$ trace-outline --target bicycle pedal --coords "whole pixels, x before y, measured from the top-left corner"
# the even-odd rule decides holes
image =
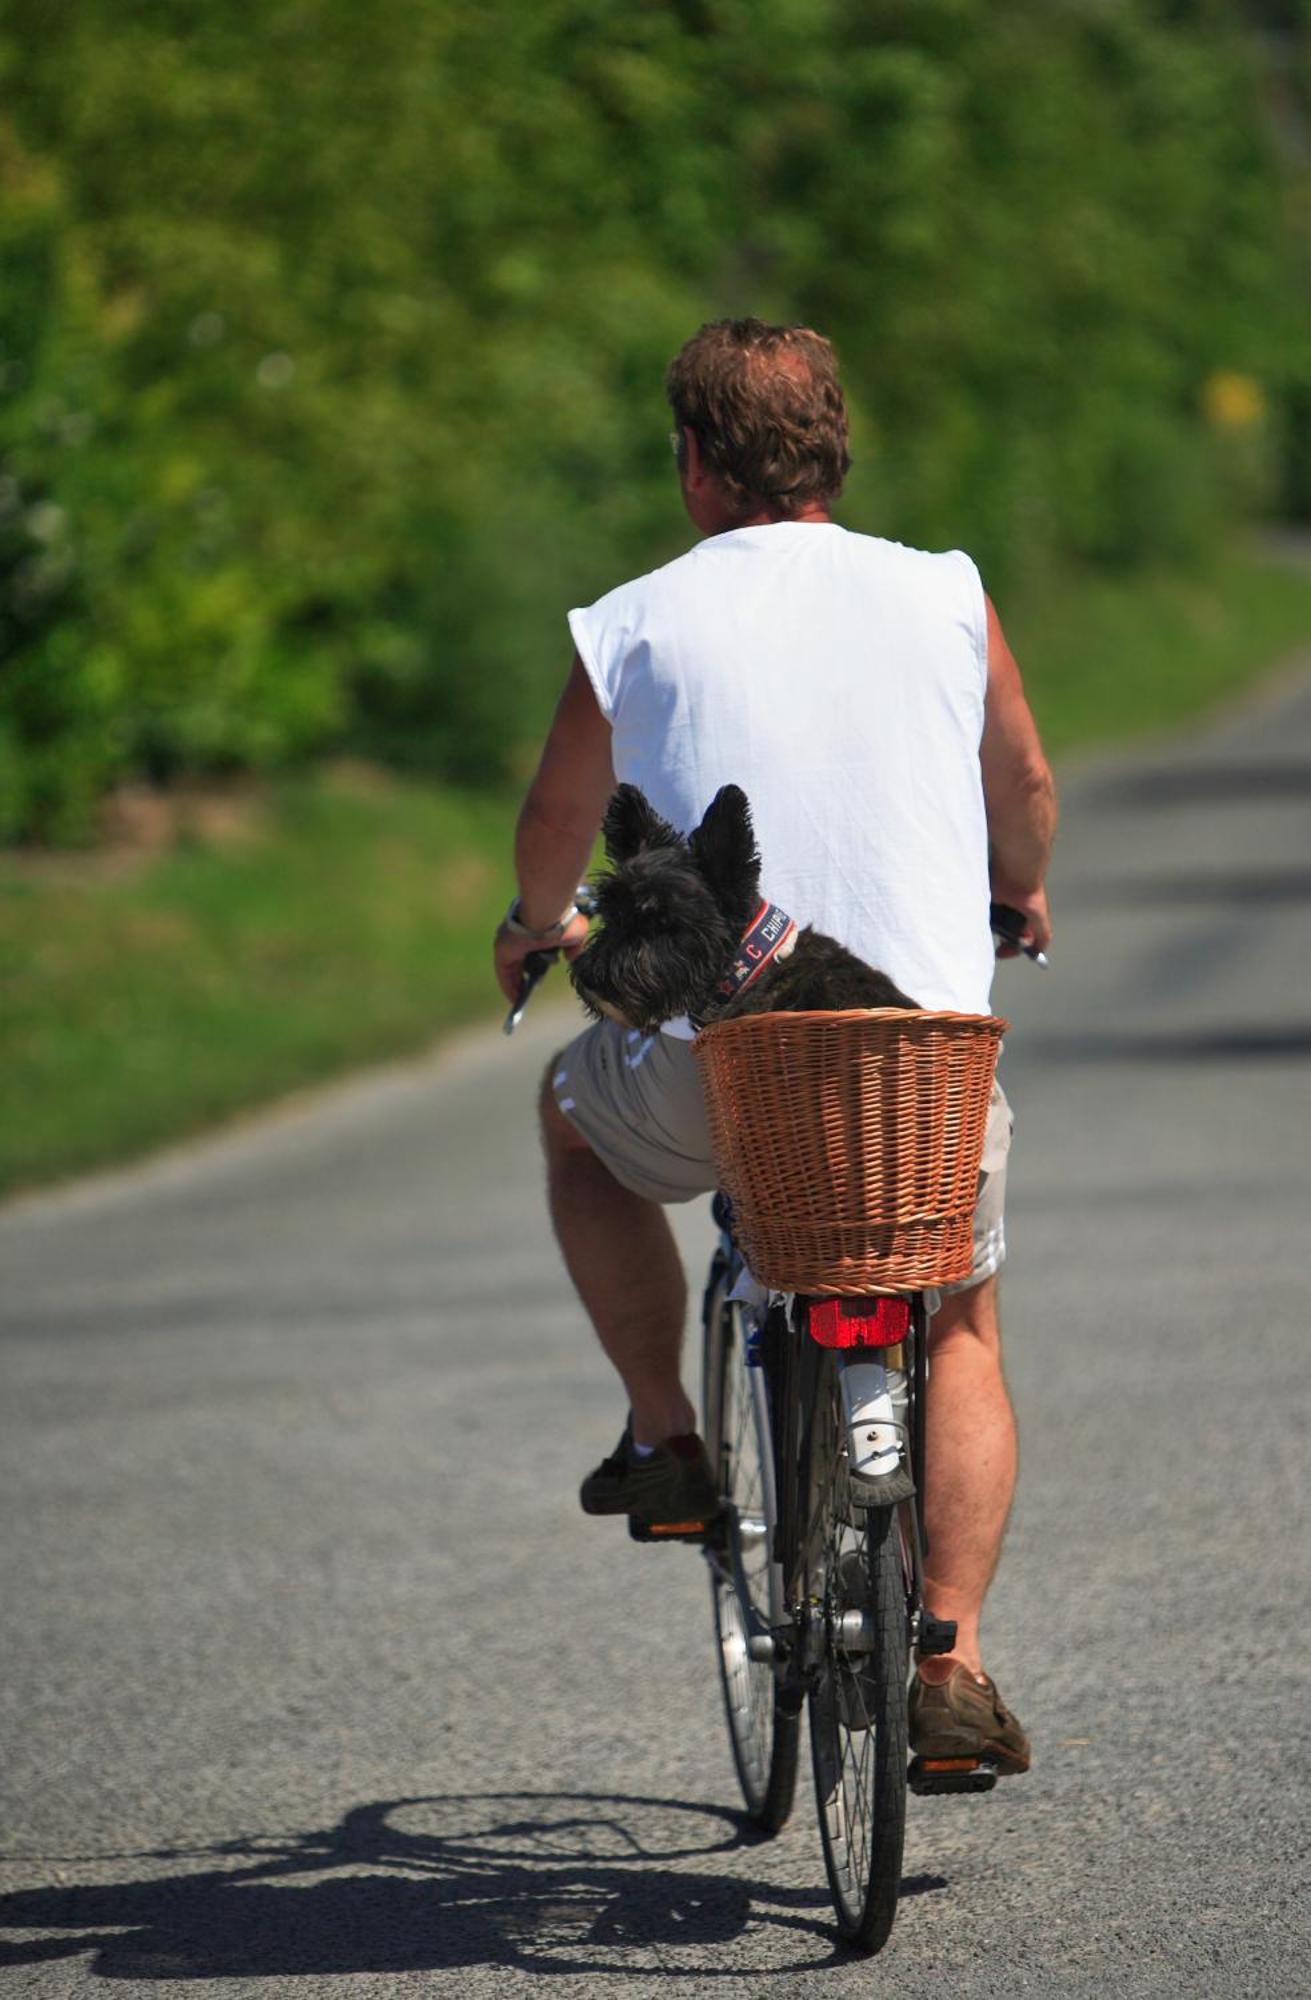
[[[926,1612],[921,1612],[917,1638],[918,1653],[921,1658],[936,1655],[950,1654],[954,1649],[957,1637],[957,1621],[939,1619]]]
[[[716,1519],[693,1519],[670,1522],[644,1522],[629,1516],[629,1533],[633,1540],[641,1543],[662,1542],[681,1542],[704,1546],[714,1535],[719,1524]]]
[[[988,1759],[968,1757],[927,1758],[916,1756],[908,1767],[908,1785],[917,1796],[927,1796],[990,1791],[996,1785],[998,1774],[996,1765]]]

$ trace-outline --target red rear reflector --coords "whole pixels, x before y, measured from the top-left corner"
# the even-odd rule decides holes
[[[807,1308],[810,1337],[823,1347],[840,1349],[896,1345],[907,1337],[910,1323],[910,1306],[908,1300],[891,1297],[866,1298],[835,1298],[811,1299]]]

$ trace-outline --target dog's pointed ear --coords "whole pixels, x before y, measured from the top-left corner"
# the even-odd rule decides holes
[[[620,866],[644,848],[679,846],[683,837],[655,812],[639,788],[628,783],[619,786],[611,798],[604,817],[602,829],[607,857],[613,865]]]
[[[717,792],[697,829],[688,837],[693,858],[721,908],[736,921],[747,922],[754,913],[758,900],[761,858],[757,849],[748,799],[740,787],[728,783]]]

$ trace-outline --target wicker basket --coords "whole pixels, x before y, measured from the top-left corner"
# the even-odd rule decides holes
[[[782,1290],[847,1294],[938,1285],[968,1277],[972,1264],[972,1224],[989,1101],[1004,1021],[990,1016],[893,1010],[761,1014],[713,1024],[693,1044],[702,1077],[719,1180],[733,1205],[735,1237],[754,1275]]]

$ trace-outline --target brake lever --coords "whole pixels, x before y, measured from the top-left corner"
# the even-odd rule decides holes
[[[522,961],[522,974],[517,997],[503,1024],[503,1034],[512,1035],[522,1019],[531,995],[558,956],[558,947],[529,952]]]
[[[992,902],[990,906],[990,927],[996,943],[1015,946],[1040,969],[1049,969],[1050,962],[1046,954],[1036,945],[1022,942],[1026,919],[1022,912],[1007,904]]]

